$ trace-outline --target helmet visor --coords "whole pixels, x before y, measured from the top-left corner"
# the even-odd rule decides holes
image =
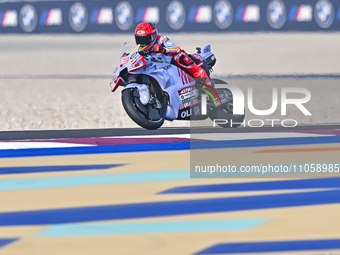
[[[151,42],[152,44],[155,38],[155,34],[149,34],[151,35],[135,36],[136,40],[136,44],[140,44],[142,46],[147,46],[151,44]]]

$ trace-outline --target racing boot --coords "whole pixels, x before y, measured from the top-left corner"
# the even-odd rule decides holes
[[[228,101],[224,92],[214,88],[214,84],[210,79],[206,73],[204,69],[201,68],[196,65],[199,68],[195,69],[198,70],[192,74],[195,78],[196,84],[195,82],[195,87],[198,89],[199,93],[204,93],[204,92],[208,94],[208,101],[209,105],[217,107]],[[197,67],[193,66],[192,69],[193,69]]]
[[[212,85],[212,84],[209,77],[206,73],[206,71],[194,63],[193,65],[186,69],[195,77],[196,85],[196,86],[198,89],[202,88],[207,89],[211,87]]]

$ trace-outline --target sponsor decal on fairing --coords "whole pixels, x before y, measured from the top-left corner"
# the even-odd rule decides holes
[[[179,108],[179,110],[185,109],[185,108],[193,106],[198,104],[202,101],[200,101],[196,99],[189,101],[180,105]]]
[[[183,85],[191,84],[195,84],[193,83],[195,82],[193,78],[191,77],[185,72],[182,69],[178,68],[177,67],[178,73],[178,74],[180,77],[182,81]]]
[[[197,98],[198,94],[197,89],[196,91],[195,86],[191,86],[186,88],[185,88],[179,91],[178,92],[179,95],[181,100],[182,100],[182,103],[185,103],[196,98]]]
[[[200,115],[200,108],[201,107],[197,106],[195,107],[194,108],[194,116],[196,116]]]
[[[124,57],[126,58],[122,58],[120,64],[120,65],[124,65],[128,63],[130,58],[128,57]]]
[[[195,87],[194,86],[190,86],[188,87],[187,87],[178,91],[179,95],[182,95],[190,92],[195,90]]]

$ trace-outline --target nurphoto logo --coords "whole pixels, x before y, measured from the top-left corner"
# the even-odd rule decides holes
[[[280,98],[279,95],[279,89],[275,87],[272,90],[272,104],[270,108],[265,110],[259,110],[254,107],[253,98],[253,88],[249,87],[247,90],[247,105],[250,112],[255,115],[260,116],[268,116],[272,114],[280,107],[281,112],[281,116],[287,116],[287,105],[294,105],[306,116],[313,116],[307,109],[304,105],[305,104],[310,101],[311,97],[310,91],[304,88],[290,87],[286,87],[280,88]],[[245,115],[245,96],[241,89],[236,86],[228,84],[216,84],[215,88],[220,89],[229,89],[233,96],[233,115]],[[293,119],[267,119],[264,121],[260,119],[252,119],[239,123],[230,121],[230,126],[237,125],[242,124],[240,125],[246,126],[247,123],[249,127],[260,127],[266,124],[265,122],[273,127],[276,124],[280,123],[284,127],[294,127],[298,124],[297,120]],[[206,94],[202,94],[202,99],[201,103],[202,115],[207,115],[207,101]],[[227,124],[229,121],[225,119],[213,119],[213,125],[214,127],[220,124]],[[300,98],[288,98],[288,94],[292,94],[290,93],[301,94]],[[279,102],[279,97],[280,99],[280,105]]]

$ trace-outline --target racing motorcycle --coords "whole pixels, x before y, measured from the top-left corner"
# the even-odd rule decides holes
[[[238,124],[231,127],[239,126],[244,120],[244,115],[233,115],[233,97],[231,91],[227,89],[214,89],[215,84],[226,82],[216,79],[212,79],[212,86],[208,89],[202,89],[199,80],[195,79],[183,70],[171,62],[172,57],[165,54],[143,51],[138,44],[132,48],[132,44],[124,43],[122,49],[122,53],[120,62],[113,72],[113,78],[110,83],[111,91],[114,92],[119,86],[123,86],[122,95],[122,103],[126,112],[133,121],[140,126],[147,129],[156,129],[161,127],[165,120],[171,121],[176,120],[203,120],[207,118],[227,120],[227,124],[217,124],[223,127],[230,127],[230,121]],[[197,52],[190,55],[198,65],[202,67],[206,71],[209,77],[212,69],[216,62],[216,58],[211,51],[211,46],[207,45],[203,49],[196,47]],[[207,105],[202,113],[202,108],[203,94],[208,95],[204,100]]]

